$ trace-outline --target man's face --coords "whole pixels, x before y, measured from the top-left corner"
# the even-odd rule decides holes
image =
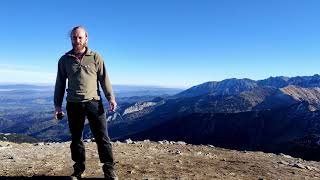
[[[73,48],[75,52],[80,52],[87,46],[88,38],[86,35],[86,33],[83,29],[79,28],[80,29],[77,29],[72,33],[71,38]]]

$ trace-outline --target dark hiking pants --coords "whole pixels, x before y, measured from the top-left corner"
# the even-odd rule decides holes
[[[110,165],[110,167],[113,167],[114,162],[113,158],[111,142],[107,131],[107,124],[106,117],[103,106],[102,101],[94,100],[86,102],[67,102],[66,110],[67,109],[69,127],[71,134],[72,141],[70,146],[71,150],[71,156],[73,161],[77,164],[84,164],[85,160],[85,148],[82,139],[85,120],[85,116],[88,119],[91,131],[96,141],[100,160],[101,163],[105,163],[105,165]]]

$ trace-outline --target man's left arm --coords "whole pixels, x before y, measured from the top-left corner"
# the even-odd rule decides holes
[[[109,102],[109,110],[111,111],[115,111],[117,104],[115,98],[110,80],[107,72],[106,67],[102,58],[99,54],[96,54],[96,58],[98,67],[98,72],[97,70],[98,76],[98,81],[99,81],[104,93],[106,98]]]

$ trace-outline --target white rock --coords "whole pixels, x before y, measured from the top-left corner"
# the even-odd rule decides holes
[[[298,163],[296,163],[292,165],[294,166],[292,167],[296,167],[302,169],[306,169],[306,166],[302,164]]]
[[[280,156],[287,158],[294,158],[289,155],[286,155],[282,153],[280,153]]]
[[[182,141],[178,141],[177,144],[181,145],[185,145],[188,144]]]
[[[133,141],[129,138],[130,139],[126,139],[125,142],[127,144],[133,144]]]
[[[40,143],[33,144],[36,146],[43,146],[44,144],[44,142],[40,142]]]
[[[161,141],[158,141],[159,144],[169,144],[169,141],[165,140]]]
[[[183,153],[179,150],[176,150],[175,154],[180,155]]]
[[[281,161],[277,163],[280,163],[278,164],[289,165],[289,163],[285,161]]]

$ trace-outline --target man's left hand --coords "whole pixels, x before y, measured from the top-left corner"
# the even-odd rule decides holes
[[[117,106],[117,104],[115,100],[110,100],[109,103],[109,111],[115,112],[115,110]]]

